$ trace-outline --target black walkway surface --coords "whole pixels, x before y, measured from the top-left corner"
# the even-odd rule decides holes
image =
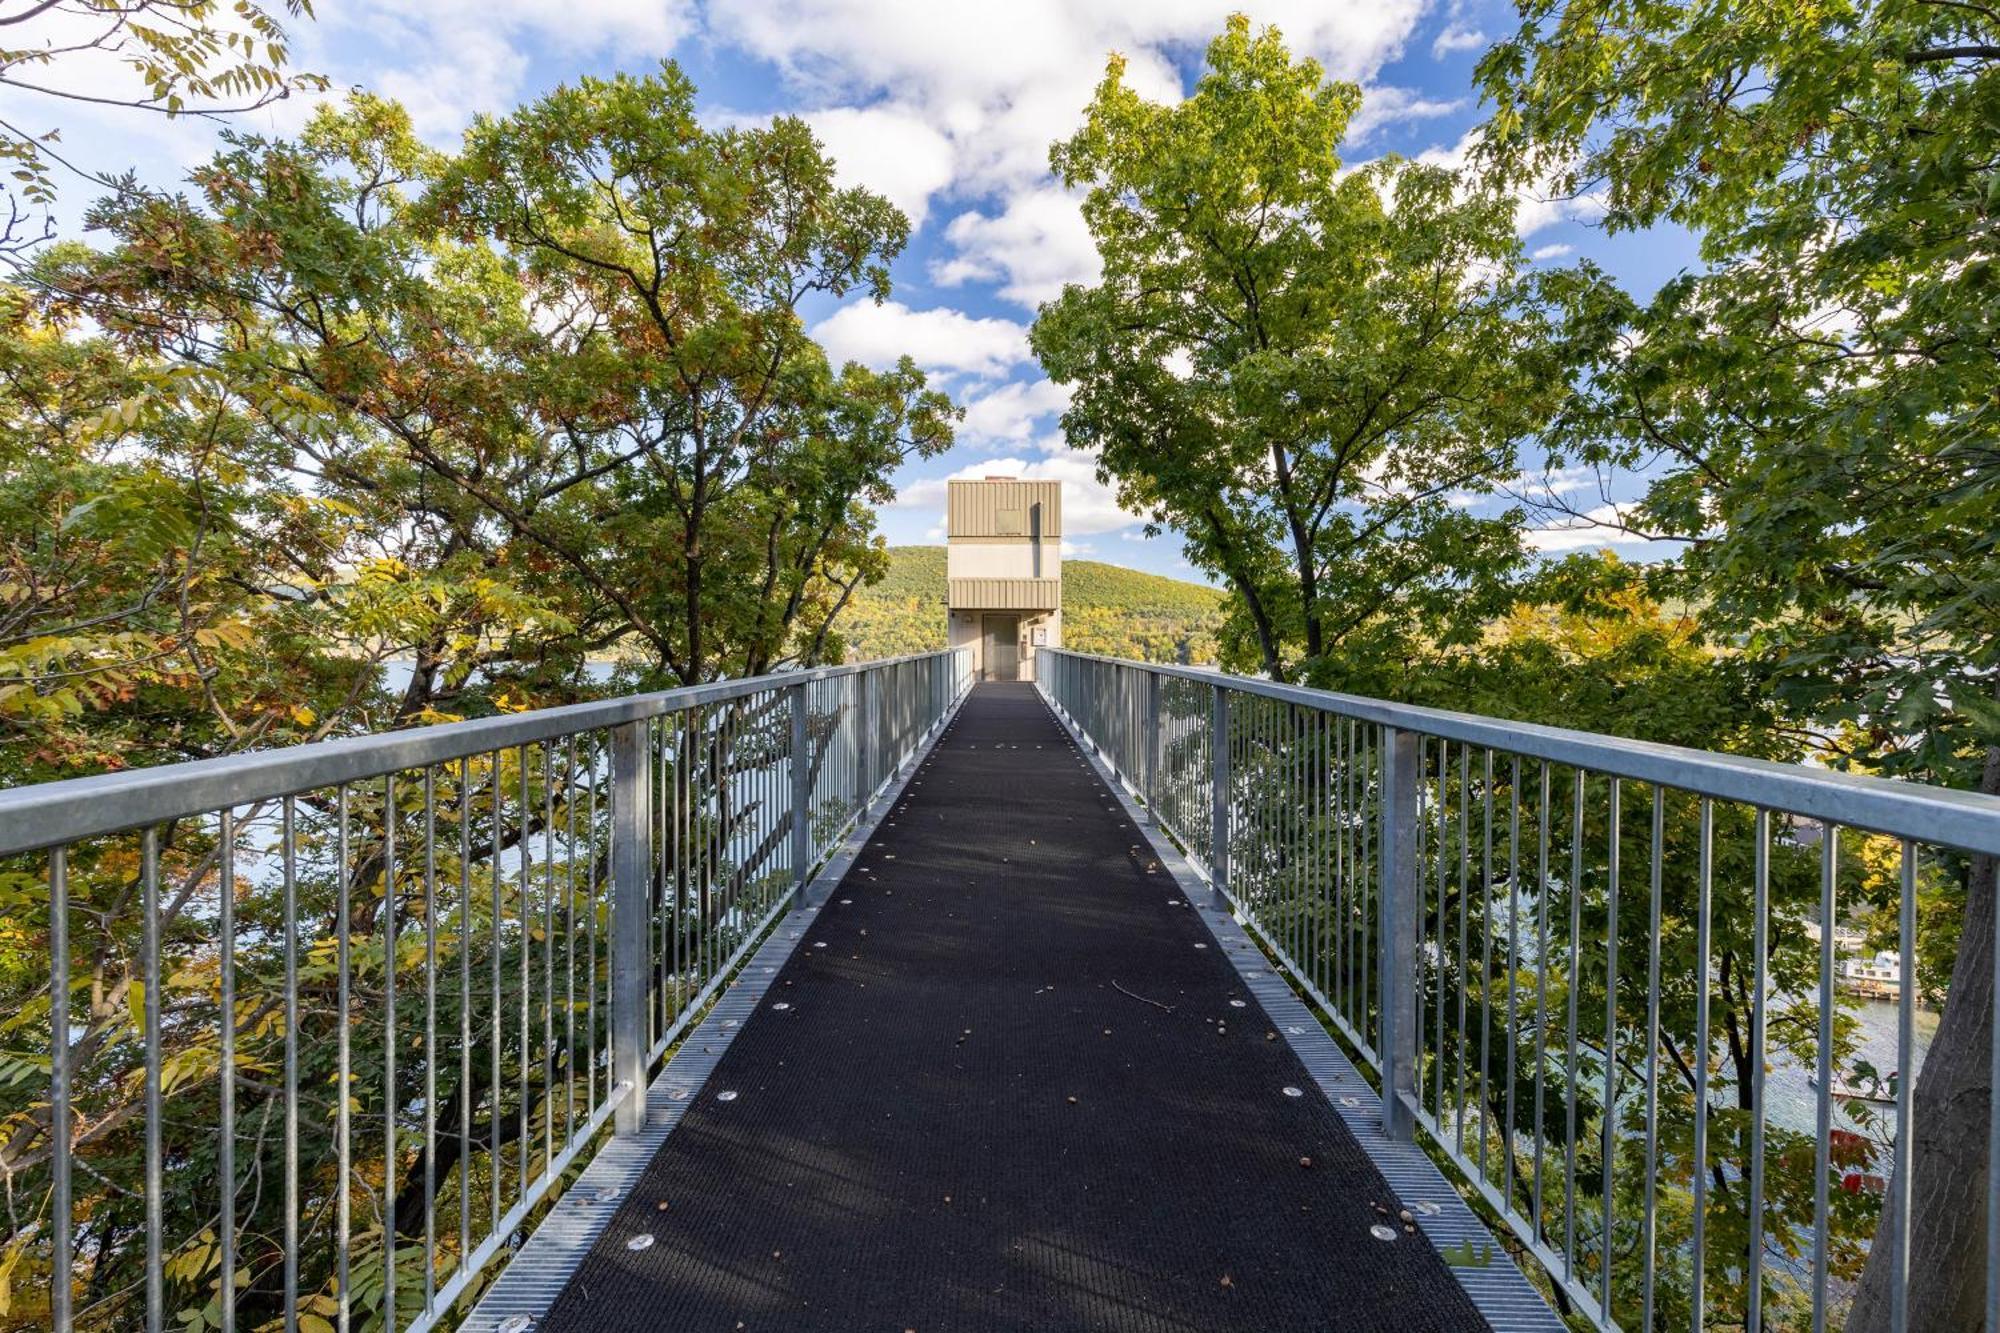
[[[1147,872],[1143,843],[1028,685],[981,685],[819,918],[541,1328],[545,1330],[1192,1330],[1478,1330],[1487,1327],[1421,1235],[1380,1241],[1369,1230],[1396,1201],[1295,1058],[1248,996],[1169,876]]]

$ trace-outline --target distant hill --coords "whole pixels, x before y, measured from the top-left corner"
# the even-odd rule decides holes
[[[1064,645],[1079,651],[1154,661],[1193,663],[1213,661],[1224,594],[1206,586],[1090,560],[1064,559]],[[874,658],[937,649],[945,643],[946,551],[942,546],[890,547],[890,569],[880,585],[858,591],[838,624],[855,657]]]

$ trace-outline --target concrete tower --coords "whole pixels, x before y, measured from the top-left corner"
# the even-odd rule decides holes
[[[1061,482],[1009,477],[948,483],[948,595],[949,645],[973,647],[975,678],[985,680],[1033,680],[1036,648],[1061,646]]]

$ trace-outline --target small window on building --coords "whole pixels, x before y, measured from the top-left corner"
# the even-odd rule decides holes
[[[995,535],[1008,536],[1023,535],[1022,511],[1018,509],[997,509],[995,513]]]

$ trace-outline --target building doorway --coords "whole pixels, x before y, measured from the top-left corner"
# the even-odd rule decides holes
[[[985,679],[999,681],[1014,681],[1019,679],[1019,616],[987,614],[983,618]]]

